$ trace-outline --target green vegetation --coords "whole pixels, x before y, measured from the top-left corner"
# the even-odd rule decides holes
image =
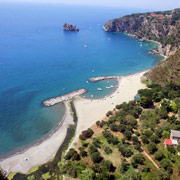
[[[179,84],[173,83],[171,83],[163,87],[152,83],[148,85],[148,89],[143,89],[138,91],[140,99],[117,105],[114,111],[104,120],[96,122],[96,127],[83,132],[80,137],[80,142],[75,149],[70,149],[64,158],[62,168],[68,163],[69,167],[74,167],[71,172],[63,170],[63,172],[68,178],[75,177],[83,180],[83,178],[91,180],[96,179],[102,180],[107,179],[125,179],[129,178],[135,180],[145,180],[149,179],[159,180],[178,179],[180,172],[180,166],[177,165],[180,163],[180,157],[177,155],[178,149],[171,146],[164,148],[164,138],[169,138],[170,131],[171,129],[180,130],[180,122],[179,118],[180,104],[180,88]],[[86,141],[88,145],[84,146],[84,141],[82,141],[82,135]],[[73,159],[74,155],[78,154],[81,158]],[[146,152],[152,158],[151,162],[147,156]],[[88,178],[85,178],[86,173]],[[160,169],[156,168],[157,165]],[[155,166],[152,162],[156,164]],[[177,173],[179,169],[179,174]]]

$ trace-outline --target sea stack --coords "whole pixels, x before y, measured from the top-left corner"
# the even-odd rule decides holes
[[[65,23],[63,26],[64,31],[79,31],[79,28],[76,26],[71,24]]]

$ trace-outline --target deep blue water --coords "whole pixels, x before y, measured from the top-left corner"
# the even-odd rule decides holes
[[[85,95],[89,98],[92,94],[96,98],[102,97],[113,90],[104,88],[108,83],[104,81],[97,83],[86,83],[87,79],[93,76],[108,75],[123,75],[143,70],[153,66],[162,58],[152,55],[148,55],[149,50],[158,45],[148,42],[143,42],[141,48],[139,40],[120,34],[103,32],[102,27],[105,22],[110,19],[134,12],[138,12],[138,10],[127,10],[106,8],[51,5],[0,4],[0,156],[10,153],[33,143],[47,134],[55,128],[62,118],[64,114],[64,106],[61,104],[48,108],[42,107],[41,102],[47,98],[59,95],[81,88],[86,88],[89,92]],[[66,21],[76,25],[80,28],[80,32],[63,32],[62,26]],[[114,85],[117,83],[112,80],[108,85]],[[102,92],[97,91],[97,87],[103,88]],[[87,44],[88,48],[84,48],[84,44]]]

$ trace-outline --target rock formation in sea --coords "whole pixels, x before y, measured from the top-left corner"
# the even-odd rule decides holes
[[[79,28],[77,26],[70,24],[66,23],[63,25],[63,29],[66,31],[79,31]]]

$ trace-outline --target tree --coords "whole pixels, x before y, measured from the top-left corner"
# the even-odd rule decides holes
[[[167,173],[168,172],[163,169],[160,169],[158,173],[158,176],[160,180],[170,180],[170,175]]]
[[[172,146],[167,146],[167,149],[170,153],[175,154],[176,152],[175,148]]]
[[[95,152],[91,154],[91,158],[94,163],[100,163],[103,159],[100,155],[100,153],[99,152]]]
[[[109,172],[114,172],[116,168],[114,167],[111,161],[107,160],[103,160],[101,163],[102,169],[103,169]]]
[[[83,157],[87,157],[88,155],[88,153],[86,152],[84,147],[80,147],[79,149],[80,151],[80,155]]]
[[[116,124],[112,124],[111,123],[110,128],[113,132],[118,132],[119,130],[119,126]]]
[[[125,130],[124,135],[129,141],[131,139],[132,133],[131,131],[126,131]]]
[[[159,139],[157,135],[152,135],[150,138],[151,142],[156,143],[156,144],[159,143]]]
[[[139,167],[138,166],[138,164],[142,164],[140,165],[144,164],[145,159],[144,158],[142,155],[142,154],[139,153],[139,154],[134,155],[132,159],[132,166],[135,168]]]
[[[126,160],[126,159],[123,158],[121,161],[120,170],[120,172],[124,173],[125,172],[128,170],[129,166],[129,164]]]
[[[154,154],[157,150],[157,147],[155,143],[150,142],[147,146],[147,148],[150,154]]]
[[[164,151],[158,150],[155,154],[155,159],[159,161],[161,161],[164,157],[165,159],[165,156],[163,152]]]
[[[122,156],[126,157],[130,157],[133,153],[130,148],[126,145],[121,145],[123,144],[119,145],[118,144],[118,148],[122,155]]]
[[[172,166],[168,159],[162,159],[161,161],[161,165],[164,169],[168,171],[169,175],[170,174],[174,171],[173,170]]]
[[[80,160],[80,156],[76,150],[72,148],[71,148],[65,156],[65,160],[71,160],[75,161],[75,160],[79,161]]]
[[[95,179],[95,173],[90,169],[86,169],[84,170],[83,170],[79,176],[79,179],[84,180],[91,180]]]
[[[0,180],[5,180],[6,179],[1,170],[0,171]]]
[[[149,108],[153,106],[153,104],[152,99],[148,97],[142,96],[140,99],[140,105],[144,108]]]
[[[148,137],[146,135],[142,135],[141,138],[141,139],[144,144],[148,144],[149,142]]]
[[[88,128],[87,130],[83,131],[82,132],[80,136],[78,137],[82,140],[85,140],[89,138],[91,138],[94,133],[92,129]]]

